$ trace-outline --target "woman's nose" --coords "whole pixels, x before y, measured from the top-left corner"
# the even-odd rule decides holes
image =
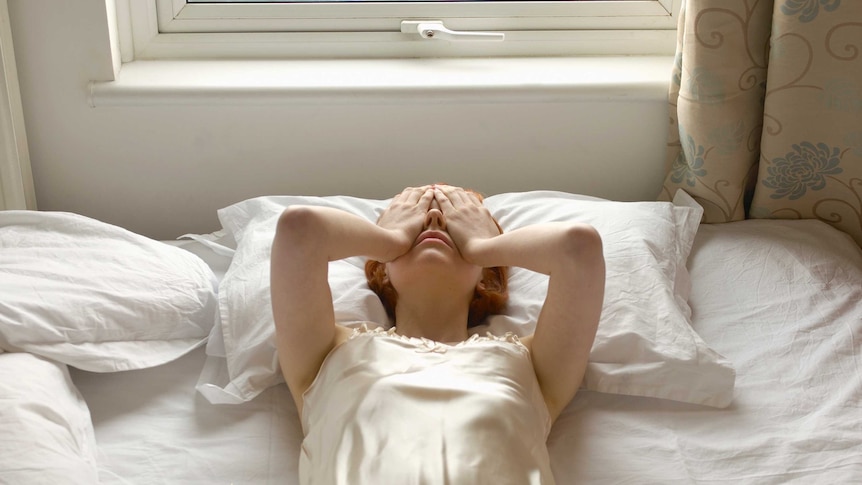
[[[446,225],[445,218],[441,210],[435,208],[431,208],[426,214],[425,221],[425,228],[436,228],[442,230],[446,230]]]

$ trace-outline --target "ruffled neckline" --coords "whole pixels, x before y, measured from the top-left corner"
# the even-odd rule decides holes
[[[449,343],[440,342],[422,337],[411,337],[398,334],[394,326],[388,329],[380,327],[369,328],[367,323],[363,323],[358,327],[354,328],[349,340],[361,335],[380,336],[384,336],[393,338],[416,345],[422,348],[418,351],[443,353],[450,348],[457,348],[479,342],[502,342],[514,344],[522,348],[526,349],[526,347],[517,335],[512,332],[507,332],[501,336],[497,336],[488,332],[483,336],[478,334],[474,334],[464,341]]]

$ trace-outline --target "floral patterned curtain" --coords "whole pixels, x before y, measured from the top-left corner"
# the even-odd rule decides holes
[[[669,170],[659,199],[671,200],[677,189],[683,188],[704,207],[704,222],[727,222],[745,219],[747,195],[750,199],[751,188],[757,173],[761,137],[773,0],[687,0],[682,7],[678,31],[678,43],[669,101],[671,126],[668,153]]]
[[[726,222],[750,218],[818,218],[850,234],[862,246],[862,0],[686,0],[680,17],[679,42],[669,100],[671,127],[668,148],[668,173],[659,199],[668,200],[679,187],[691,193],[705,208],[704,222]]]
[[[850,234],[862,247],[862,51],[862,0],[784,0],[778,5],[774,14],[769,73],[765,99],[764,124],[758,179],[749,217],[766,218],[814,218],[822,220]]]

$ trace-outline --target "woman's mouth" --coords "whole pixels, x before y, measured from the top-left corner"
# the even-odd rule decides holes
[[[445,233],[438,231],[427,231],[419,235],[416,245],[426,242],[431,243],[441,243],[446,245],[452,247],[451,241]]]

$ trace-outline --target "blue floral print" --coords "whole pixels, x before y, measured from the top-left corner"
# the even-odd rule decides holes
[[[781,6],[782,13],[790,16],[798,14],[800,22],[809,22],[815,19],[819,13],[820,5],[826,11],[833,11],[839,7],[841,0],[785,0],[785,4]]]
[[[844,142],[852,149],[854,155],[862,157],[862,131],[858,131],[856,132],[851,132],[846,134],[844,138]]]
[[[725,98],[725,93],[722,79],[719,75],[707,68],[703,67],[699,67],[692,70],[688,82],[688,95],[699,102],[708,103],[722,102]]]
[[[677,157],[672,165],[671,181],[675,183],[680,183],[684,182],[691,187],[694,187],[698,177],[706,176],[707,172],[703,167],[704,161],[703,157],[706,149],[701,145],[697,145],[691,136],[686,135],[682,137],[685,141],[683,145],[683,149]]]
[[[794,151],[787,153],[785,157],[773,159],[772,166],[767,168],[768,177],[763,180],[763,185],[776,191],[769,197],[777,199],[787,196],[791,200],[795,200],[804,196],[807,190],[822,190],[826,184],[825,175],[834,175],[842,173],[843,169],[838,166],[840,162],[840,150],[821,143],[815,145],[809,142],[803,142],[798,145],[794,144],[792,147]]]

